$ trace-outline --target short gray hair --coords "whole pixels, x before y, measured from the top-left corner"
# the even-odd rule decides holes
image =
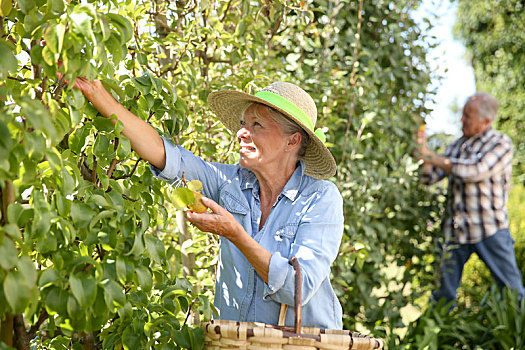
[[[497,99],[493,97],[493,96],[486,92],[477,92],[468,98],[466,104],[476,102],[478,109],[478,119],[488,119],[492,122],[496,119],[498,108],[498,103]]]
[[[301,157],[305,155],[306,149],[310,138],[308,134],[300,125],[277,110],[263,104],[267,109],[271,118],[280,126],[282,130],[285,135],[292,135],[298,132],[302,135],[300,147],[298,153],[298,157]],[[262,117],[258,112],[256,108],[255,113],[257,117],[262,118]]]

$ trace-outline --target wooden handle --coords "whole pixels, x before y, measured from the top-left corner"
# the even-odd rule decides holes
[[[302,334],[302,275],[300,265],[298,259],[294,256],[289,259],[289,264],[293,266],[295,273],[295,294],[294,298],[295,310],[295,334]]]

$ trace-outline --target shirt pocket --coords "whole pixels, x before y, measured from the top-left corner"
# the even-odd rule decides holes
[[[276,250],[280,252],[281,256],[289,258],[290,256],[291,245],[295,242],[295,239],[298,227],[298,223],[288,223],[279,227],[276,231],[274,237],[275,242],[276,246]]]
[[[248,213],[249,209],[247,205],[234,195],[227,191],[223,191],[221,194],[219,204],[236,217],[240,216],[244,216]],[[243,198],[243,196],[241,192],[240,197]]]

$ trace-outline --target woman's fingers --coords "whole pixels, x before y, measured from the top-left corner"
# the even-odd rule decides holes
[[[213,213],[220,214],[226,211],[226,210],[217,203],[211,199],[207,197],[202,197],[201,200],[203,204],[207,207],[212,210]]]
[[[200,230],[204,232],[209,232],[225,236],[229,236],[232,232],[234,227],[237,223],[233,215],[214,201],[204,196],[201,200],[205,206],[209,208],[212,212],[197,213],[190,211],[186,211],[186,218],[195,226]]]

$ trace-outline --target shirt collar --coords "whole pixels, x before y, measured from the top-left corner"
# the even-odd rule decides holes
[[[285,196],[292,201],[295,200],[303,181],[305,168],[304,162],[301,160],[299,160],[298,165],[280,194]],[[258,181],[254,173],[247,169],[240,166],[241,189],[253,189],[259,186]]]
[[[299,159],[298,165],[292,175],[283,189],[282,194],[292,201],[294,201],[298,194],[304,177],[305,166],[303,161]]]
[[[480,141],[485,142],[489,140],[493,135],[493,130],[490,126],[490,128],[481,134],[480,133],[479,139],[480,137]]]
[[[491,126],[490,128],[483,132],[472,136],[470,137],[465,137],[465,140],[472,140],[472,142],[478,139],[482,142],[485,142],[493,136],[493,129]]]
[[[254,188],[256,183],[257,183],[257,179],[254,173],[251,171],[241,166],[240,166],[239,170],[241,181],[241,189],[243,190],[248,189],[252,189]]]

